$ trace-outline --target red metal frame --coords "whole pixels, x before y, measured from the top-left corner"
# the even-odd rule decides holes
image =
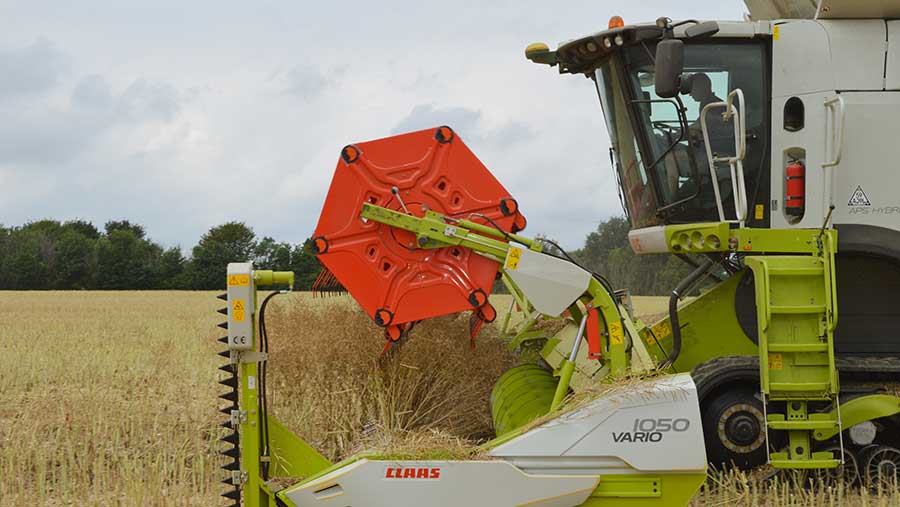
[[[360,216],[362,205],[368,203],[403,212],[402,200],[410,214],[423,217],[425,208],[456,218],[463,218],[485,224],[489,221],[472,214],[487,216],[506,232],[517,232],[526,222],[508,192],[449,127],[440,127],[347,146],[342,150],[314,237],[320,260],[378,324],[387,327],[481,307],[490,293],[499,267],[498,263],[461,247],[419,249],[414,234],[382,224],[364,221]]]

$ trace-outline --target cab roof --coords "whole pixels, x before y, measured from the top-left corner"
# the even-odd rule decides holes
[[[662,37],[663,30],[654,23],[641,23],[610,29],[561,43],[556,50],[556,56],[560,72],[576,74],[590,72],[598,62],[617,49],[637,44],[646,41],[656,41]],[[718,21],[719,32],[712,37],[719,38],[752,38],[758,36],[770,36],[772,32],[771,21]],[[675,38],[683,38],[685,29],[691,25],[682,25],[675,28],[674,32]],[[621,39],[621,44],[616,43]]]

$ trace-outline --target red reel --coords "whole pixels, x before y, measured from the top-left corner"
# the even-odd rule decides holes
[[[360,213],[364,202],[403,212],[403,204],[411,215],[421,216],[429,209],[454,218],[467,219],[484,224],[490,223],[479,215],[488,217],[506,232],[516,232],[525,227],[525,220],[507,191],[449,127],[440,127],[347,146],[343,149],[314,235],[314,243],[320,260],[377,324],[385,327],[395,326],[428,318],[478,308],[486,302],[496,277],[499,264],[460,246],[421,250],[412,233],[361,218]]]

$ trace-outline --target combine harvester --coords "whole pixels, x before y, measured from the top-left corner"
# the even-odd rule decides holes
[[[879,388],[900,374],[900,313],[894,300],[900,287],[900,182],[893,167],[900,153],[892,128],[900,113],[900,1],[843,0],[771,2],[747,0],[754,20],[739,22],[658,21],[628,26],[615,16],[605,31],[550,48],[536,43],[526,49],[528,60],[588,78],[598,93],[611,140],[610,157],[618,179],[621,201],[633,227],[629,238],[635,253],[671,253],[694,265],[694,271],[672,291],[668,318],[648,325],[631,315],[626,295],[567,256],[549,255],[546,242],[519,235],[526,223],[517,203],[448,126],[345,147],[342,151],[314,238],[319,259],[329,270],[322,283],[345,287],[386,334],[386,349],[406,336],[418,320],[471,310],[472,337],[497,315],[487,296],[499,275],[526,316],[511,344],[540,339],[542,362],[512,369],[498,380],[491,400],[497,438],[481,446],[481,460],[410,461],[365,453],[333,465],[266,413],[266,299],[257,306],[257,288],[292,284],[293,274],[254,270],[249,263],[228,266],[226,358],[228,414],[228,498],[247,506],[662,506],[686,504],[706,477],[707,463],[809,470],[865,484],[895,484],[900,464],[900,399]],[[634,371],[665,373],[639,385],[610,392],[573,409],[562,408],[569,394]],[[543,337],[529,327],[539,317],[562,319],[566,325],[552,337]],[[721,278],[714,287],[679,307],[679,300],[707,275]]]

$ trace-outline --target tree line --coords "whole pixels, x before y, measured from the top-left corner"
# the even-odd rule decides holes
[[[226,263],[252,260],[258,269],[289,270],[296,272],[295,290],[309,290],[321,267],[309,248],[310,241],[294,245],[267,237],[258,239],[251,228],[240,222],[231,222],[213,227],[204,234],[186,257],[178,247],[164,248],[147,237],[143,226],[126,220],[108,221],[102,231],[89,222],[80,220],[67,221],[41,220],[10,228],[0,226],[0,289],[31,290],[145,290],[158,289],[181,290],[207,290],[224,288]]]
[[[667,295],[693,270],[688,264],[674,256],[666,254],[650,254],[636,255],[631,248],[628,240],[629,222],[623,217],[613,217],[599,224],[597,230],[587,235],[584,246],[580,249],[571,253],[574,258],[586,268],[602,275],[609,280],[615,288],[629,288],[634,295]]]
[[[295,272],[295,290],[310,290],[322,267],[311,250],[311,238],[297,245],[278,241],[270,237],[258,238],[251,228],[240,222],[230,222],[210,228],[186,256],[179,247],[165,248],[148,238],[144,226],[125,220],[108,221],[102,231],[88,221],[78,220],[69,221],[41,220],[14,227],[0,227],[0,289],[31,290],[147,290],[158,289],[181,290],[210,290],[224,288],[226,263],[252,260],[257,268]],[[629,222],[619,216],[601,222],[595,231],[587,235],[584,246],[569,253],[585,267],[603,275],[617,288],[629,287],[634,295],[667,295],[691,269],[672,255],[634,255],[628,243]]]

